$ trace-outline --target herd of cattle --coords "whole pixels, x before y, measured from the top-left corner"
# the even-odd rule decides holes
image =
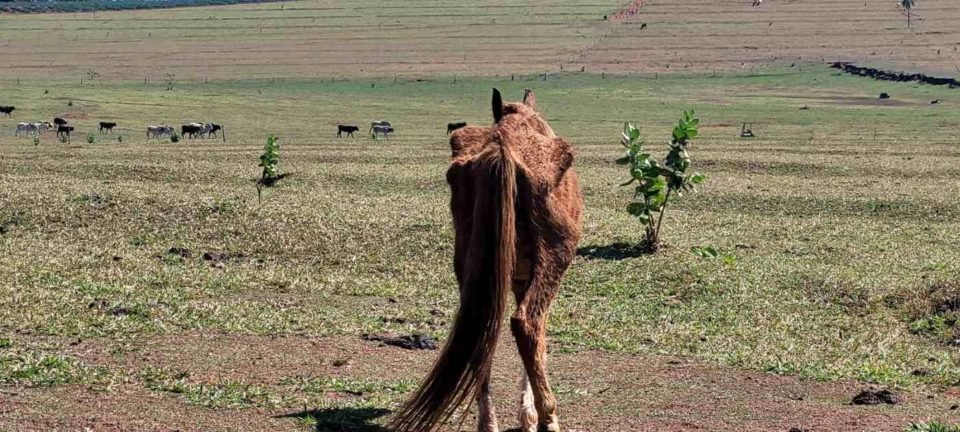
[[[385,138],[389,138],[389,134],[394,132],[394,129],[389,121],[382,120],[380,121],[373,121],[368,132],[375,139],[382,135]],[[338,129],[337,134],[338,138],[342,138],[344,133],[346,133],[348,137],[352,137],[354,132],[361,130],[357,125],[351,125],[337,124]]]
[[[389,134],[395,131],[392,125],[389,121],[381,120],[381,121],[372,121],[368,132],[375,139],[382,135],[385,138],[389,138]],[[352,137],[354,132],[361,130],[357,125],[353,125],[337,124],[338,129],[337,134],[338,138],[342,138],[345,132],[348,137]],[[456,130],[467,126],[467,122],[459,122],[455,123],[449,123],[447,126],[447,134],[449,134]]]
[[[18,123],[14,136],[26,136],[31,135],[38,136],[55,127],[57,136],[69,140],[71,133],[76,129],[72,126],[69,126],[67,120],[57,116],[52,124],[48,122],[27,123],[23,122]],[[100,132],[110,131],[117,124],[110,122],[100,122]],[[11,109],[8,113],[14,111],[14,107],[3,107]]]
[[[67,120],[61,117],[56,117],[52,123],[46,121],[33,123],[24,122],[18,123],[14,136],[38,136],[54,128],[58,137],[69,141],[71,133],[75,131],[74,127],[69,125]],[[216,138],[221,136],[225,139],[225,130],[220,124],[194,122],[181,125],[180,136],[184,138]],[[176,130],[173,126],[163,124],[146,126],[146,140],[154,139],[169,138],[175,134]],[[381,137],[387,138],[396,131],[388,120],[372,121],[368,131],[374,139]],[[344,132],[349,138],[360,129],[357,125],[338,124],[337,136],[342,139]],[[101,134],[112,132],[118,123],[101,121],[98,130]],[[447,134],[466,126],[466,121],[447,124]],[[0,106],[0,113],[10,118],[12,113],[16,108],[12,106]]]
[[[75,131],[75,127],[68,124],[68,120],[57,116],[52,123],[46,121],[33,123],[25,122],[18,123],[15,132],[15,136],[38,136],[47,132],[54,128],[58,137],[70,141],[71,133]],[[224,130],[221,125],[213,123],[188,123],[181,126],[181,136],[185,138],[215,138],[223,135],[225,140]],[[152,138],[157,139],[174,136],[175,131],[174,127],[166,125],[151,125],[146,127],[146,136],[148,140]],[[100,121],[98,129],[100,134],[110,133],[118,124],[114,122]],[[17,108],[11,106],[0,106],[0,113],[7,117],[11,117],[11,113]]]

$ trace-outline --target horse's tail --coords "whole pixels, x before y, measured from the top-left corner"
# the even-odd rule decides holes
[[[493,151],[478,158],[471,172],[475,183],[471,226],[469,230],[461,277],[460,304],[452,331],[440,356],[417,392],[400,410],[390,423],[391,430],[398,432],[430,432],[449,419],[459,407],[477,396],[482,385],[489,377],[505,307],[505,299],[510,291],[516,256],[515,204],[517,165],[515,157],[506,145],[502,144],[499,151]]]

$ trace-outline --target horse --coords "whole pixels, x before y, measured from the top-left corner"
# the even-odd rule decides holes
[[[452,133],[454,131],[462,128],[467,126],[467,122],[458,122],[454,123],[448,123],[447,128],[447,133],[448,135]]]
[[[378,125],[371,128],[373,138],[376,139],[379,135],[383,135],[383,137],[389,139],[389,133],[394,133],[394,128],[390,126]]]
[[[479,431],[494,432],[498,430],[489,383],[493,360],[508,296],[512,293],[518,305],[509,322],[525,369],[522,385],[520,416],[522,431],[560,431],[555,398],[548,383],[546,367],[546,320],[550,306],[558,291],[562,277],[574,258],[581,231],[583,199],[577,175],[572,167],[573,155],[571,144],[556,135],[536,109],[536,100],[532,91],[527,90],[522,103],[503,104],[500,92],[494,88],[492,102],[494,125],[487,127],[466,127],[451,133],[452,160],[446,178],[451,190],[451,208],[455,233],[454,250],[454,270],[460,290],[460,306],[445,346],[429,374],[419,388],[390,421],[390,430],[400,432],[434,432],[472,397],[478,402]]]
[[[12,116],[12,112],[16,109],[14,106],[0,106],[0,114],[2,114],[6,117],[10,117]]]
[[[338,130],[337,134],[338,138],[342,138],[342,133],[346,133],[348,137],[352,137],[354,132],[359,131],[359,127],[355,125],[344,125],[338,124],[337,126]]]
[[[99,122],[99,133],[103,134],[104,133],[108,132],[112,132],[112,129],[117,126],[117,122]]]

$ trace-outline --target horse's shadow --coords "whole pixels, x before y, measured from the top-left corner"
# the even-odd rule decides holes
[[[577,249],[577,256],[593,260],[609,260],[616,261],[648,255],[652,253],[651,249],[642,245],[619,242],[604,246],[593,245],[582,247]]]
[[[279,418],[296,418],[302,420],[312,418],[316,423],[315,431],[320,432],[387,432],[389,430],[372,422],[390,413],[388,409],[378,408],[330,408],[332,409],[309,410],[277,416]]]

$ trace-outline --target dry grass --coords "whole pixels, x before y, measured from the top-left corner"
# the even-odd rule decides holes
[[[421,0],[401,2],[308,0],[235,6],[68,14],[0,15],[6,61],[0,68],[0,79],[36,83],[53,78],[80,81],[122,79],[161,82],[169,72],[182,81],[267,78],[417,77],[497,75],[567,72],[664,74],[761,71],[773,64],[798,70],[805,64],[835,61],[854,61],[941,74],[956,74],[960,33],[954,24],[960,15],[960,8],[950,0],[927,0],[915,7],[915,27],[907,29],[904,17],[889,0],[864,0],[775,2],[753,9],[749,1],[733,2],[725,0],[645,1],[640,14],[624,22],[603,21],[626,3],[620,0],[507,2],[482,1],[469,4]]]
[[[703,51],[707,40],[733,47],[755,38],[745,16],[774,14],[792,37],[766,46],[839,57],[872,45],[818,46],[840,34],[879,26],[909,42],[877,61],[934,70],[955,60],[949,52],[933,60],[928,31],[942,31],[935,41],[948,44],[956,32],[941,26],[956,13],[943,1],[930,0],[916,33],[904,34],[886,2],[869,15],[836,14],[857,7],[852,1],[779,3],[678,22],[678,14],[691,14],[695,5],[648,3],[644,12],[655,18],[645,31],[689,35],[690,48],[678,36],[655,39],[632,23],[614,25],[593,19],[615,9],[617,4],[482,4],[466,8],[411,2],[412,12],[370,3],[303,2],[165,11],[0,17],[11,62],[0,69],[2,104],[18,106],[14,118],[0,121],[0,267],[0,380],[5,388],[54,387],[30,391],[21,401],[77,396],[118,403],[118,423],[135,429],[151,426],[128,422],[125,394],[78,391],[123,387],[138,404],[162,393],[199,418],[213,412],[208,429],[222,429],[225,410],[240,409],[247,417],[304,403],[382,415],[410,388],[409,376],[383,379],[368,369],[332,378],[327,369],[311,370],[313,347],[269,344],[302,361],[253,383],[246,374],[271,374],[271,362],[236,365],[197,350],[208,343],[187,334],[231,339],[351,340],[369,332],[426,333],[442,339],[457,304],[448,211],[446,122],[489,123],[489,89],[497,85],[512,100],[533,87],[552,126],[575,145],[586,198],[584,247],[566,279],[550,325],[551,352],[562,358],[592,349],[634,360],[662,354],[694,358],[707,364],[831,381],[857,380],[915,389],[960,385],[954,310],[944,311],[956,287],[933,283],[960,279],[958,158],[959,101],[950,89],[878,82],[836,75],[821,65],[771,67],[769,75],[615,77],[575,72],[538,78],[531,73],[583,62],[590,71],[664,71],[674,47],[684,70],[727,70],[768,60],[775,48]],[[643,230],[624,210],[630,194],[618,185],[627,174],[615,164],[622,121],[637,122],[656,154],[682,109],[693,107],[703,120],[693,151],[693,164],[710,177],[702,192],[682,198],[671,212],[664,234],[669,247],[658,255],[630,255]],[[197,121],[225,124],[227,140],[146,141],[145,125]],[[65,114],[78,129],[73,144],[11,136],[17,121],[51,120]],[[256,200],[257,159],[268,133],[281,137],[281,173],[292,173]],[[387,141],[335,138],[336,123],[365,124],[373,119],[390,119],[398,132]],[[581,406],[585,424],[607,425],[623,413],[667,408],[628,402],[598,410]],[[712,246],[736,259],[734,266],[689,254],[694,246]],[[167,359],[138,356],[146,343],[159,340],[177,345]],[[337,417],[304,410],[297,418],[316,429]],[[117,132],[84,142],[100,120],[117,121]],[[585,400],[569,380],[557,387],[565,404]],[[730,430],[763,430],[745,416],[728,425]],[[741,122],[752,122],[757,139],[738,139]],[[611,366],[608,387],[632,389]],[[201,374],[186,358],[223,366]],[[399,366],[412,359],[394,353],[379,360]],[[899,40],[863,33],[883,48]],[[160,81],[165,72],[177,73],[173,91]],[[80,85],[74,79],[92,69],[101,75]],[[491,36],[491,29],[515,31],[521,38]],[[875,100],[880,91],[894,95],[888,102]],[[76,426],[53,419],[48,428]],[[648,37],[663,49],[648,53]],[[267,430],[290,422],[272,418]],[[85,341],[103,348],[92,356]],[[656,423],[638,417],[637,428]],[[677,421],[657,426],[682,429]]]

